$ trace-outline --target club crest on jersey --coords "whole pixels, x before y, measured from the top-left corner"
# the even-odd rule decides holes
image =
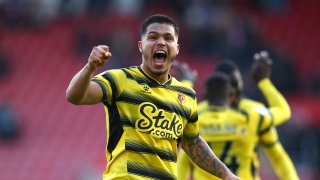
[[[178,95],[178,99],[180,103],[181,104],[185,103],[186,99],[185,100],[185,95],[184,95],[180,93]]]
[[[149,94],[151,94],[150,90],[149,92],[150,87],[146,85],[143,86],[143,90],[141,90],[141,92]]]

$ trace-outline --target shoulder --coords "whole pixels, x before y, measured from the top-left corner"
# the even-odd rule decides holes
[[[270,112],[269,111],[265,106],[261,105],[258,104],[260,103],[253,103],[256,101],[250,101],[253,102],[250,106],[246,106],[238,109],[241,109],[239,110],[246,112],[251,125],[253,127],[257,129],[258,134],[262,134],[267,131],[272,127],[273,123],[273,119]]]
[[[170,88],[174,90],[179,91],[179,92],[194,98],[196,97],[196,92],[192,88],[185,84],[177,80],[176,78],[172,77],[172,82],[170,86]]]
[[[239,105],[239,108],[243,109],[255,107],[265,107],[264,104],[258,101],[253,100],[248,98],[241,98]]]
[[[188,86],[186,83],[179,81],[174,77],[172,77],[172,84],[171,85],[187,89],[190,91],[195,92],[192,87]]]
[[[250,120],[250,112],[247,111],[249,110],[237,108],[229,108],[228,112],[230,117],[236,118],[246,121],[244,122],[249,122]]]
[[[120,68],[118,69],[112,69],[104,71],[98,74],[93,78],[98,79],[103,79],[111,81],[113,81],[117,79],[121,79],[127,77],[128,73],[126,73],[130,71],[130,68]]]
[[[263,116],[270,116],[270,113],[267,107],[262,103],[261,102],[246,98],[242,98],[240,101],[239,105],[239,109],[244,110],[251,113],[256,113]]]

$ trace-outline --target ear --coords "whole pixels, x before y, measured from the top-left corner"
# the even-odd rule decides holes
[[[179,53],[180,48],[180,44],[177,44],[177,54],[176,55],[180,54]]]
[[[138,48],[140,52],[141,54],[142,52],[142,42],[140,41],[138,41]]]

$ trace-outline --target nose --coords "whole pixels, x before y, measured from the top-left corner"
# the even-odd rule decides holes
[[[157,45],[165,45],[165,41],[163,37],[159,37],[157,41]]]

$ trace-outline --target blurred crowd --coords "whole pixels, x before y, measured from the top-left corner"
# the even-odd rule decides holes
[[[295,68],[290,58],[286,53],[274,48],[262,37],[253,20],[247,13],[239,13],[239,8],[246,4],[255,9],[263,12],[272,13],[280,13],[286,10],[289,6],[289,1],[285,0],[244,0],[237,3],[230,0],[191,0],[187,2],[182,0],[172,1],[167,0],[163,1],[133,0],[53,0],[2,0],[0,3],[0,9],[3,19],[4,25],[12,28],[19,27],[36,27],[40,28],[59,18],[71,18],[92,15],[97,18],[109,14],[116,14],[126,18],[140,17],[145,12],[151,11],[154,9],[157,11],[166,12],[180,21],[183,33],[180,42],[183,43],[184,51],[196,56],[203,57],[203,56],[212,57],[217,60],[226,59],[230,59],[239,63],[245,73],[252,59],[252,54],[263,49],[267,49],[277,60],[274,65],[274,75],[273,80],[279,89],[286,92],[296,92],[299,88],[297,82]],[[126,59],[132,56],[133,52],[132,48],[122,48],[127,44],[134,44],[135,37],[130,29],[121,28],[121,26],[112,28],[117,30],[111,33],[101,32],[97,32],[96,28],[104,28],[104,26],[92,27],[84,27],[80,24],[75,30],[75,34],[77,38],[76,46],[79,53],[85,55],[89,53],[92,46],[99,43],[107,42],[111,42],[115,56],[120,59],[118,66],[122,66],[127,65]],[[279,78],[279,73],[284,73],[289,76]],[[307,86],[314,89],[318,86]],[[282,72],[277,70],[282,68]],[[92,36],[96,36],[93,40]]]

